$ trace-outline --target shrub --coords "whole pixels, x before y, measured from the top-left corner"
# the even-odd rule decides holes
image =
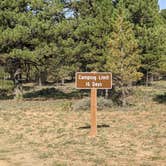
[[[72,107],[74,111],[84,110],[88,110],[90,106],[90,101],[88,97],[87,97],[85,98],[84,98],[78,101],[74,102]]]
[[[98,105],[98,110],[102,110],[106,108],[111,108],[114,104],[112,100],[110,99],[106,99],[102,97],[99,97],[97,101]]]
[[[71,111],[72,109],[72,102],[68,101],[64,101],[61,107],[62,110],[65,111]]]
[[[13,82],[14,81],[8,80],[4,80],[0,79],[0,89],[9,90],[9,91],[13,90],[14,85]]]
[[[11,94],[12,96],[14,86],[12,81],[8,80],[0,80],[0,99],[7,99],[12,97]]]
[[[90,101],[89,97],[85,97],[87,98],[84,98],[74,103],[72,107],[74,111],[87,110],[91,109],[90,108]],[[105,108],[109,108],[113,106],[113,103],[111,99],[106,99],[102,97],[99,97],[97,100],[97,109],[100,110],[104,110]]]

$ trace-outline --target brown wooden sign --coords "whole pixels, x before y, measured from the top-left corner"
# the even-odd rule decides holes
[[[91,89],[91,124],[91,128],[90,135],[91,137],[95,137],[97,134],[97,89],[111,89],[112,87],[112,74],[109,72],[77,72],[76,75],[76,88],[81,89]]]
[[[76,88],[81,89],[93,89],[91,88],[100,89],[111,89],[112,87],[112,73],[108,72],[77,72],[76,75]]]

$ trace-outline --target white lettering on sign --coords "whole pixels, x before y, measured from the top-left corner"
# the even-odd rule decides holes
[[[90,82],[86,82],[86,86],[90,87],[91,86]]]
[[[85,76],[79,75],[78,79],[79,78],[81,80],[95,80],[96,81],[97,80],[96,76]]]
[[[102,83],[100,83],[92,82],[92,87],[102,87]]]
[[[79,89],[89,89],[93,88],[102,89],[111,89],[112,87],[112,74],[109,72],[77,72],[76,75],[76,87]]]
[[[98,79],[101,80],[109,80],[110,79],[109,75],[104,75],[106,76],[102,75],[104,76],[98,76]]]

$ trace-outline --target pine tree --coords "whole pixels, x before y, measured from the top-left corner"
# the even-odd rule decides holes
[[[166,76],[166,13],[166,9],[164,9],[160,11],[160,15],[163,22],[162,28],[163,28],[162,34],[159,35],[162,36],[161,39],[163,38],[165,39],[163,42],[162,40],[162,45],[165,47],[162,47],[163,49],[161,56],[161,60],[160,61],[158,70],[157,70],[161,75]]]
[[[129,11],[130,13],[130,19],[133,24],[134,22],[134,30],[136,37],[138,40],[138,44],[141,51],[140,53],[141,57],[142,65],[140,69],[141,72],[145,74],[146,85],[150,84],[149,83],[149,77],[152,77],[153,75],[157,70],[159,66],[161,60],[161,56],[163,53],[165,45],[165,39],[166,41],[165,35],[163,35],[165,32],[162,21],[159,14],[159,10],[158,1],[156,0],[126,0],[125,2],[124,0],[125,6]]]
[[[115,85],[116,86],[120,88],[122,93],[122,105],[125,106],[126,102],[127,86],[133,82],[139,80],[142,74],[138,72],[140,65],[139,53],[137,41],[134,34],[133,30],[133,26],[128,20],[128,16],[127,12],[124,7],[123,1],[120,1],[117,7],[114,12],[113,17],[112,23],[113,31],[111,35],[111,40],[110,38],[109,45],[110,51],[107,57],[106,65],[106,69],[107,71],[111,71],[113,74],[113,78]]]
[[[107,47],[106,47],[109,34],[111,33],[111,17],[113,9],[112,2],[113,1],[107,0],[100,1],[98,0],[87,0],[89,1],[79,0],[81,1],[77,1],[71,2],[70,7],[73,12],[74,10],[74,16],[72,20],[73,28],[73,30],[70,37],[72,42],[74,46],[73,50],[71,50],[74,57],[77,61],[75,63],[77,64],[78,68],[77,70],[84,71],[104,71],[103,66],[105,63],[105,57],[107,53]],[[71,21],[70,19],[69,23],[70,25]]]
[[[13,0],[4,0],[0,2],[0,37],[1,35],[0,42],[0,56],[5,54],[7,61],[5,62],[9,62],[10,67],[16,72],[18,68],[22,68],[21,72],[29,72],[30,68],[35,67],[38,71],[39,78],[46,72],[49,65],[50,59],[57,53],[56,36],[56,26],[64,17],[63,9],[63,5],[58,1],[54,0],[47,1],[39,0],[41,1],[19,0],[21,1]],[[14,75],[14,72],[11,72],[13,79]]]
[[[166,24],[166,9],[164,9],[160,11],[160,15],[164,23]]]

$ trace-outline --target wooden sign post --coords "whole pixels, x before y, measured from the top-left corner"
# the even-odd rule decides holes
[[[111,89],[112,87],[112,74],[109,72],[77,72],[76,75],[76,88],[79,89],[91,89],[91,107],[90,105],[91,113],[91,129],[90,136],[95,137],[97,134],[97,89]]]
[[[90,136],[96,136],[97,134],[97,89],[91,89],[91,129]]]

